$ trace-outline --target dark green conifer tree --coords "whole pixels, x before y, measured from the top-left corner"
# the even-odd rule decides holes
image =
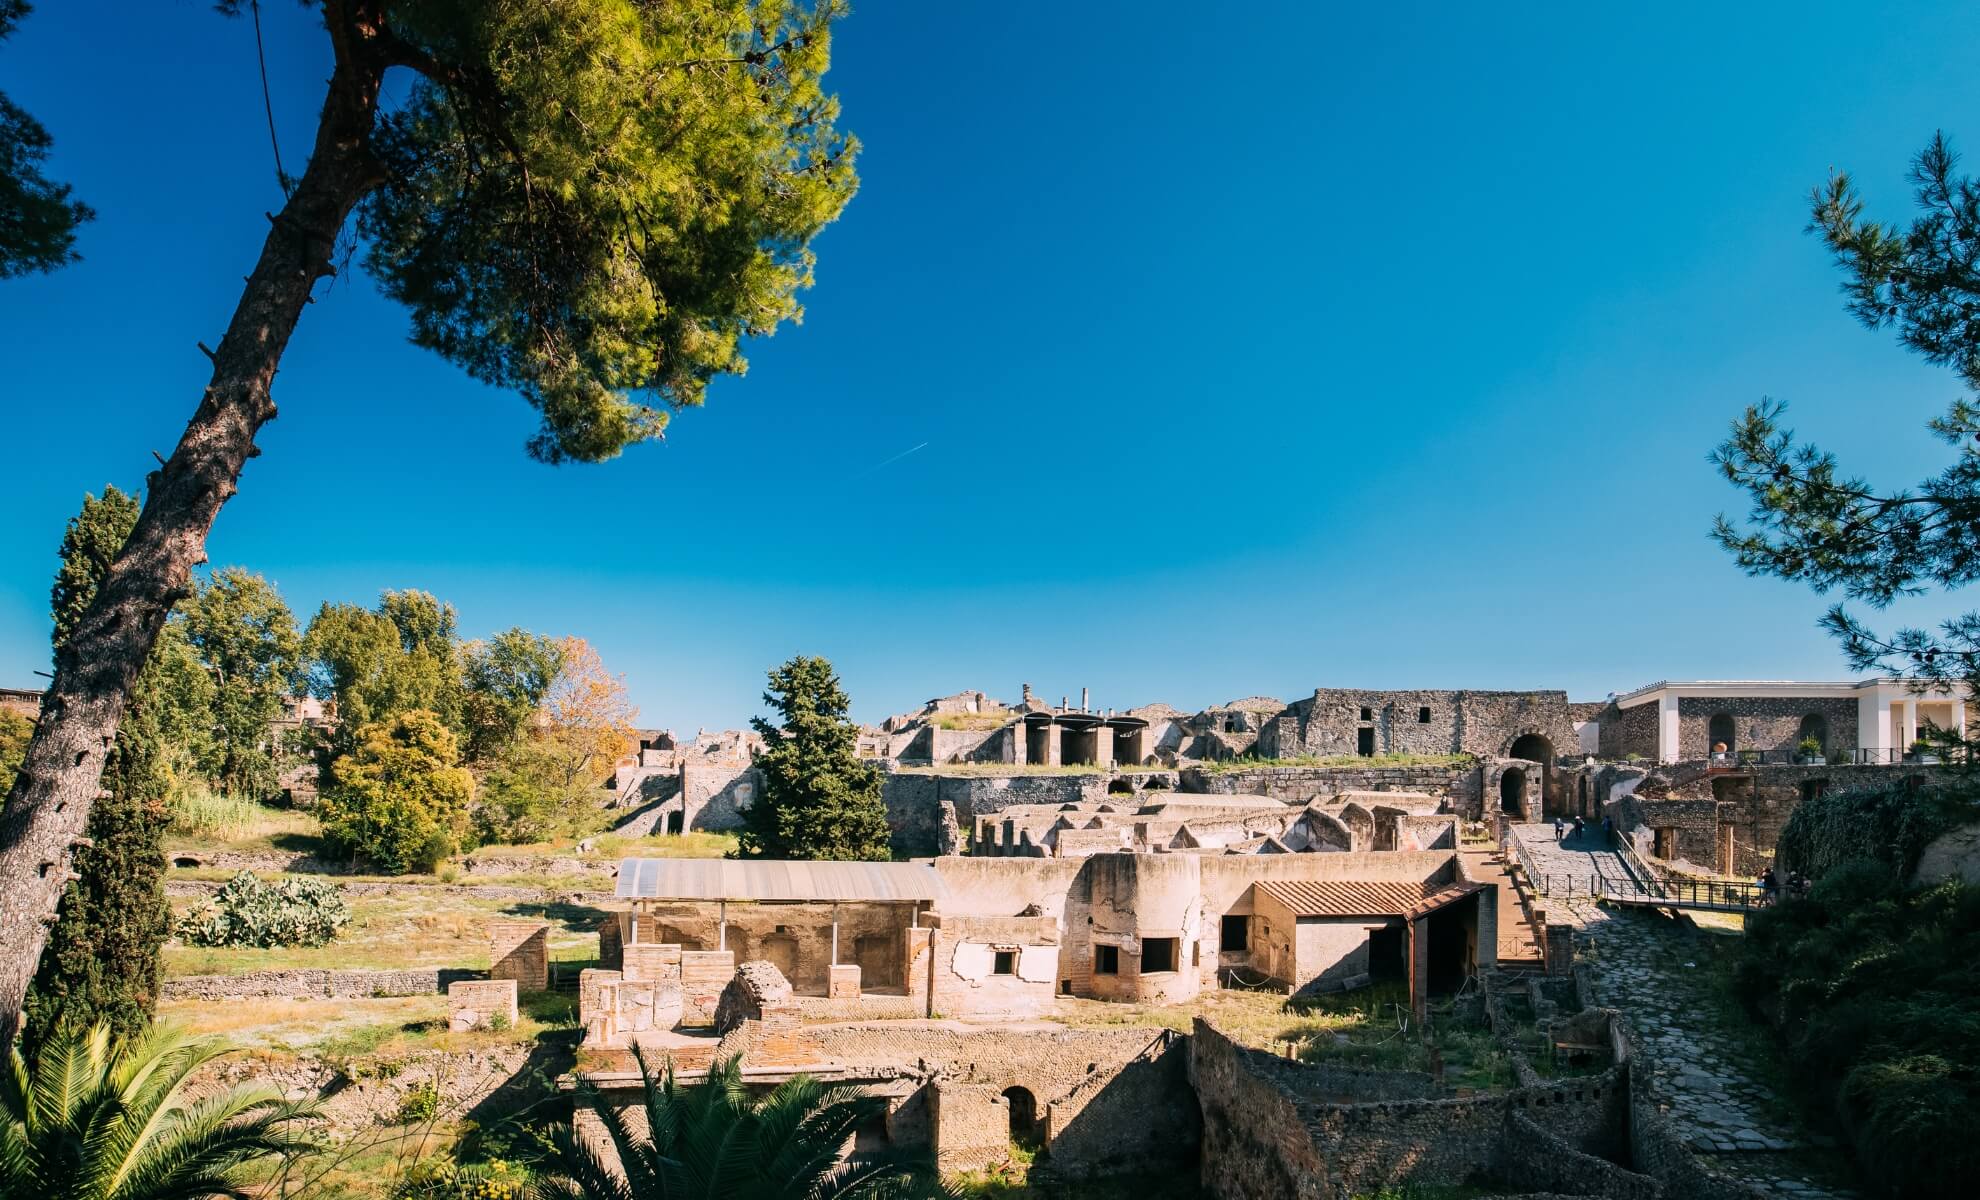
[[[889,859],[889,831],[877,767],[857,758],[858,726],[847,717],[849,700],[827,659],[798,656],[770,672],[764,700],[777,714],[775,721],[757,717],[751,722],[769,745],[755,763],[763,778],[762,792],[746,812],[740,839],[742,856],[750,858],[850,860]]]
[[[83,1027],[106,1020],[119,1037],[142,1030],[156,1006],[159,978],[159,950],[167,934],[168,907],[163,887],[162,835],[169,820],[164,702],[165,682],[175,671],[199,671],[180,638],[169,633],[160,638],[133,691],[103,777],[104,794],[93,807],[86,833],[91,842],[74,853],[76,878],[68,884],[24,1009],[25,1038],[34,1047],[64,1022]],[[58,650],[94,597],[95,590],[137,519],[139,500],[112,486],[101,497],[87,496],[80,514],[71,520],[61,546],[61,564],[52,593],[54,640]]]

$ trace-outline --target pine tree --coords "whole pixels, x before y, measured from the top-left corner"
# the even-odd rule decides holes
[[[135,687],[103,776],[104,794],[93,807],[86,832],[91,844],[78,848],[73,859],[76,877],[66,888],[24,1010],[26,1042],[37,1046],[63,1024],[82,1028],[104,1021],[119,1039],[143,1030],[155,1008],[159,981],[159,950],[166,936],[169,908],[164,894],[162,836],[169,819],[163,680],[192,663],[181,638],[169,631],[159,641]],[[138,517],[139,501],[113,486],[100,497],[86,496],[81,512],[70,522],[61,546],[61,563],[51,597],[57,652],[93,599],[95,590]]]
[[[826,658],[797,656],[769,673],[764,701],[779,715],[776,721],[755,717],[751,723],[768,744],[755,763],[764,780],[761,794],[746,812],[746,825],[740,836],[742,855],[749,858],[848,860],[884,860],[889,858],[889,831],[877,767],[856,757],[857,725],[846,716],[850,701]]]

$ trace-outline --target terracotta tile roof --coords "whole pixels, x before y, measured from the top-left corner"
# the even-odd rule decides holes
[[[1454,901],[1482,890],[1483,885],[1475,882],[1460,882],[1446,885],[1431,892],[1404,915],[1412,920],[1425,915]]]
[[[1401,916],[1414,919],[1482,889],[1478,883],[1429,884],[1416,882],[1266,880],[1254,883],[1257,890],[1273,897],[1298,916]]]
[[[1427,888],[1421,882],[1325,881],[1267,880],[1254,883],[1257,890],[1276,899],[1298,916],[1349,916],[1402,915],[1424,900]]]

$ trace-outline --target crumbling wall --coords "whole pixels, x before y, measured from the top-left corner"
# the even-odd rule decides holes
[[[1184,792],[1216,794],[1258,794],[1294,803],[1325,802],[1342,793],[1357,791],[1403,791],[1445,796],[1462,789],[1466,778],[1475,773],[1476,767],[1271,767],[1263,766],[1229,770],[1214,770],[1198,767],[1184,767],[1177,773]]]
[[[882,777],[882,799],[887,809],[893,853],[902,857],[936,854],[941,838],[944,802],[953,805],[959,825],[973,829],[977,818],[1013,805],[1056,804],[1103,800],[1108,776],[1098,772],[1088,775],[949,775],[933,772],[895,771]]]

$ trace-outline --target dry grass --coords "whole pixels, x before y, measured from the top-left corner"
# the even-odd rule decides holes
[[[1169,1007],[1064,997],[1058,999],[1050,1018],[1073,1027],[1148,1026],[1190,1031],[1195,1017],[1202,1016],[1234,1040],[1260,1049],[1278,1049],[1278,1044],[1290,1040],[1307,1040],[1321,1031],[1343,1026],[1347,1019],[1328,1014],[1301,1014],[1288,1010],[1284,993],[1223,989],[1205,992],[1189,1003]]]
[[[580,853],[575,840],[563,838],[543,842],[520,844],[498,844],[481,847],[466,857],[471,859],[513,857],[577,858],[587,861],[610,862],[626,857],[679,858],[721,858],[736,850],[738,843],[734,835],[725,833],[689,832],[682,834],[635,837],[607,833],[590,838],[591,848]]]
[[[351,897],[352,920],[328,946],[254,949],[167,945],[162,955],[166,975],[236,974],[260,970],[307,968],[353,968],[390,969],[421,967],[484,969],[490,964],[486,927],[494,919],[539,918],[549,921],[551,957],[561,960],[595,958],[601,910],[573,904],[473,899],[439,884],[415,894]],[[180,912],[194,902],[184,898],[173,903]]]

